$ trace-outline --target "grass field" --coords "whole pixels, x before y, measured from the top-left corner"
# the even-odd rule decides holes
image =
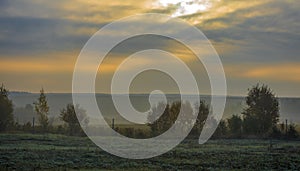
[[[300,170],[300,142],[294,141],[274,141],[274,147],[270,149],[268,140],[211,140],[203,145],[198,145],[196,140],[187,140],[182,143],[171,151],[161,156],[146,160],[133,160],[123,159],[109,154],[96,147],[88,138],[82,137],[71,137],[67,136],[50,134],[46,135],[18,134],[0,134],[0,170],[75,170],[79,169],[82,170]]]

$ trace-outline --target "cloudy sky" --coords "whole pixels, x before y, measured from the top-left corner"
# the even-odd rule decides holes
[[[47,92],[71,92],[73,71],[75,63],[81,49],[92,35],[103,26],[115,20],[135,14],[146,13],[161,13],[180,18],[197,27],[206,35],[217,51],[223,63],[228,83],[228,95],[245,95],[248,88],[257,83],[266,83],[280,96],[300,96],[300,0],[262,0],[256,1],[224,0],[138,0],[113,0],[109,1],[99,0],[57,0],[53,1],[45,0],[0,0],[0,81],[8,88],[13,91],[23,91],[38,92],[41,87],[45,88]],[[97,91],[107,93],[109,89],[109,78],[117,66],[119,57],[114,57],[99,70],[102,80],[97,87]],[[131,54],[127,51],[144,49],[135,47],[142,43],[156,47],[159,38],[145,37],[133,40],[126,45],[120,45],[112,56]],[[147,88],[139,90],[139,87],[146,87],[145,78],[156,80],[146,73],[144,77],[142,75],[135,80],[137,85],[132,87],[132,92],[139,92],[148,91]],[[159,43],[168,44],[171,49],[177,47],[176,43],[163,39]],[[209,93],[209,89],[206,85],[199,91],[205,94]],[[171,93],[175,91],[171,86],[164,91]],[[177,53],[189,56],[187,51]]]

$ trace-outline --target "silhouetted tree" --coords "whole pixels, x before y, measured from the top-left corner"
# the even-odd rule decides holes
[[[206,120],[208,119],[209,111],[210,113],[210,108],[208,104],[206,104],[206,102],[202,100],[201,99],[200,104],[198,108],[198,114],[195,125],[193,129],[193,133],[200,134],[202,130]]]
[[[74,106],[73,104],[69,104],[65,107],[67,108],[62,109],[61,112],[60,116],[61,120],[62,120],[67,123],[70,136],[71,135],[80,135],[83,133],[80,123],[84,126],[87,126],[89,122],[89,120],[87,117],[86,111],[83,109],[79,108],[79,105]]]
[[[183,132],[188,130],[188,128],[192,129],[194,125],[194,123],[193,123],[195,120],[190,119],[193,118],[195,115],[194,111],[189,101],[185,101],[184,103],[178,102],[176,102],[172,103],[170,110],[170,111],[172,114],[172,120],[174,120],[173,124],[174,124],[176,120],[176,124],[181,128],[177,131],[183,131]],[[180,113],[181,111],[184,116],[184,117],[177,118]]]
[[[193,115],[193,110],[189,102],[184,103],[178,102],[173,102],[171,105],[162,103],[159,103],[156,107],[152,107],[151,111],[148,116],[148,120],[150,124],[148,124],[151,129],[152,134],[154,135],[158,135],[168,130],[175,122],[175,120],[179,126],[180,124],[180,128],[187,128],[188,124],[190,124],[193,122],[188,118],[191,118],[187,115]],[[186,117],[179,119],[177,118],[181,110],[182,112]]]
[[[0,88],[0,132],[7,130],[8,128],[14,124],[13,113],[13,106],[12,102],[8,97],[8,93],[10,92],[6,89],[5,88],[3,84]]]
[[[261,135],[265,135],[269,133],[274,125],[278,122],[279,116],[279,104],[278,100],[273,92],[268,86],[264,85],[261,86],[258,84],[251,89],[250,89],[247,97],[246,98],[246,102],[247,106],[244,110],[242,114],[244,115],[244,125],[243,127],[245,132],[250,134]]]
[[[34,103],[35,107],[35,112],[37,113],[39,122],[44,132],[47,131],[48,125],[49,125],[49,121],[48,116],[49,108],[45,93],[44,94],[44,89],[41,89],[40,91],[40,95],[37,102]]]
[[[233,115],[232,117],[227,120],[228,124],[229,131],[231,136],[237,138],[237,137],[241,137],[242,133],[242,124],[243,122],[240,116],[236,115]]]
[[[150,126],[152,134],[154,135],[158,135],[159,134],[165,130],[169,127],[170,127],[169,121],[168,117],[170,117],[169,108],[170,108],[169,105],[170,104],[158,103],[158,105],[154,107],[152,107],[151,111],[148,116],[148,120],[150,124],[147,124]],[[164,119],[167,119],[164,124]],[[162,118],[163,116],[163,120]]]
[[[217,128],[213,135],[213,138],[222,138],[226,137],[227,133],[228,133],[228,129],[225,121],[223,120],[222,119],[219,123],[219,124]]]

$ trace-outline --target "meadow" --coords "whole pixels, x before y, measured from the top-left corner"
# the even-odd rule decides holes
[[[187,139],[174,149],[163,155],[153,158],[145,160],[132,160],[120,158],[109,154],[96,146],[86,137],[76,137],[53,134],[38,135],[40,134],[20,134],[0,134],[0,170],[81,170],[275,170],[300,170],[300,142],[296,141],[278,140],[273,140],[271,149],[269,140],[248,139],[227,139],[209,140],[205,145],[198,145],[196,139]]]

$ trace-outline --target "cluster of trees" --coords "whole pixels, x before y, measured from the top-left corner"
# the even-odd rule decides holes
[[[61,110],[60,117],[68,126],[67,128],[68,128],[69,135],[82,135],[84,134],[82,128],[82,126],[88,126],[89,120],[84,109],[79,108],[79,105],[74,106],[73,104],[68,104],[66,108]]]
[[[0,88],[0,132],[11,131],[39,132],[42,133],[62,133],[72,135],[84,135],[82,128],[80,124],[81,123],[83,127],[88,125],[89,121],[86,114],[86,111],[72,104],[68,104],[65,108],[61,110],[60,117],[61,120],[64,121],[65,125],[60,125],[56,127],[53,126],[50,118],[49,120],[49,107],[47,99],[43,88],[42,90],[41,88],[40,95],[35,103],[34,101],[34,111],[38,120],[38,124],[35,124],[35,116],[32,122],[27,122],[26,124],[22,125],[19,124],[18,121],[14,121],[13,110],[13,106],[12,102],[8,97],[9,91],[2,85]],[[27,105],[28,110],[32,110],[32,105]]]
[[[268,86],[257,84],[250,89],[246,98],[246,104],[247,106],[240,115],[234,115],[226,120],[221,120],[213,136],[215,138],[242,138],[257,137],[264,138],[268,137],[281,138],[298,138],[299,134],[296,130],[296,125],[284,123],[279,124],[279,103],[273,91]],[[68,104],[60,113],[60,119],[66,124],[55,127],[51,124],[51,120],[49,118],[49,107],[46,96],[43,89],[40,91],[40,95],[36,102],[34,102],[34,110],[38,119],[38,124],[34,126],[34,119],[31,125],[30,121],[22,126],[14,121],[13,112],[13,106],[12,102],[8,97],[8,90],[2,85],[0,88],[0,132],[12,130],[34,131],[44,133],[50,132],[53,133],[63,133],[71,135],[84,135],[82,128],[82,126],[88,126],[89,120],[84,109],[81,109],[78,105]],[[202,101],[194,107],[198,110],[193,110],[192,105],[188,102],[176,102],[169,104],[160,103],[153,107],[148,117],[150,131],[146,131],[141,129],[136,129],[128,127],[122,128],[117,127],[113,129],[126,136],[137,138],[146,138],[159,135],[168,130],[175,122],[183,126],[194,125],[189,136],[199,136],[206,122],[212,124],[216,124],[216,120],[213,118],[208,118],[209,113],[212,112],[209,105],[204,101]],[[192,121],[185,118],[177,119],[180,111],[184,112],[185,115],[193,115],[197,114],[196,120]],[[198,113],[194,113],[194,111],[198,111]]]
[[[169,104],[159,103],[157,106],[153,107],[151,111],[148,116],[148,120],[150,124],[147,125],[150,127],[152,136],[156,136],[161,134],[166,131],[174,124],[176,120],[177,124],[178,125],[179,125],[183,128],[185,128],[185,126],[193,124],[192,121],[185,118],[178,119],[178,117],[180,110],[187,116],[193,114],[193,110],[190,103],[188,102],[183,103],[179,102],[175,102],[170,105]]]
[[[275,94],[269,87],[265,85],[260,85],[258,84],[250,89],[246,98],[246,104],[247,106],[242,113],[242,116],[237,115],[233,115],[231,118],[227,119],[227,124],[229,132],[229,136],[237,138],[244,137],[265,137],[284,138],[282,137],[291,138],[297,138],[298,134],[296,130],[296,126],[293,124],[288,125],[283,123],[279,125],[279,105],[278,98],[276,98]]]
[[[288,125],[283,123],[279,124],[279,104],[278,99],[273,91],[268,86],[257,84],[250,89],[246,98],[246,104],[247,106],[240,115],[234,115],[226,120],[221,120],[213,136],[215,138],[248,138],[252,137],[263,138],[271,137],[278,138],[298,138],[299,134],[296,130],[296,125],[292,124],[292,123]],[[176,120],[180,110],[181,102],[176,102],[170,105],[159,104],[152,109],[148,119],[151,124],[149,125],[154,136],[166,131],[173,125]],[[212,112],[209,105],[205,101],[201,101],[199,105],[195,105],[198,109],[197,117],[195,125],[192,130],[190,136],[199,136],[206,121],[212,124],[216,123],[214,118],[208,118],[209,113]],[[182,105],[184,113],[192,113],[192,107],[188,102]],[[159,117],[157,113],[164,113]],[[189,124],[191,123],[183,122]]]
[[[296,125],[292,124],[279,123],[279,105],[278,98],[276,98],[275,94],[268,86],[257,84],[250,89],[246,98],[246,107],[240,115],[234,115],[227,119],[221,120],[212,138],[267,138],[271,137],[276,138],[285,138],[294,139],[300,137],[296,129]],[[187,102],[183,103],[179,102],[175,102],[170,104],[159,103],[157,106],[153,107],[148,116],[150,130],[150,134],[145,133],[141,133],[141,130],[136,130],[132,128],[115,129],[120,133],[128,137],[143,138],[147,138],[159,135],[166,131],[176,122],[182,124],[193,124],[189,121],[184,119],[178,120],[179,112],[181,108],[185,115],[193,115],[193,108],[191,104]],[[209,105],[204,101],[200,101],[200,104],[196,104],[195,106],[198,112],[194,126],[189,136],[191,138],[199,136],[205,123],[214,124],[218,122],[213,118],[208,118],[209,113],[212,112]]]

